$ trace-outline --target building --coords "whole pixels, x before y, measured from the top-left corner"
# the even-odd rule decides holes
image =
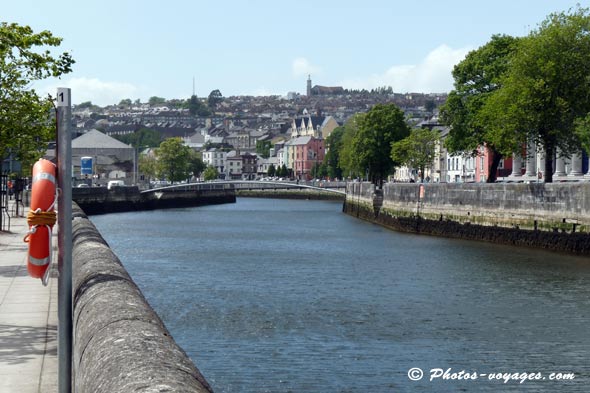
[[[316,138],[312,136],[302,136],[290,141],[289,153],[292,159],[292,166],[293,174],[297,179],[308,180],[312,178],[312,169],[316,164],[320,164],[323,162],[325,154],[324,140]]]
[[[97,182],[101,183],[106,183],[107,179],[117,179],[124,178],[127,184],[134,184],[134,179],[136,164],[136,149],[95,129],[94,129],[72,140],[72,161],[73,171],[72,176],[81,180],[81,157],[91,157],[93,160],[93,175]]]
[[[292,119],[291,126],[289,132],[291,138],[296,138],[302,136],[313,136],[316,138],[326,139],[339,124],[332,116],[314,116],[310,115],[306,108],[305,110],[304,108],[302,116],[298,117]]]
[[[225,177],[226,161],[227,152],[221,150],[216,148],[212,148],[202,152],[202,158],[204,163],[208,166],[214,167],[217,169],[218,173],[223,175]]]

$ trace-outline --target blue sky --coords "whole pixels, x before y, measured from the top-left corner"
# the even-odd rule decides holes
[[[493,34],[524,35],[545,19],[549,13],[569,10],[578,3],[588,8],[590,1],[510,0],[481,1],[471,0],[415,0],[403,2],[395,0],[302,0],[285,2],[280,0],[214,1],[167,0],[39,1],[6,1],[0,8],[0,21],[29,25],[36,31],[47,30],[64,39],[60,49],[71,52],[75,60],[74,71],[61,79],[34,83],[35,90],[54,93],[57,86],[72,88],[73,103],[89,101],[99,105],[114,104],[125,98],[146,100],[152,96],[170,98],[188,98],[192,93],[194,76],[196,95],[204,97],[217,88],[224,96],[284,94],[291,91],[304,94],[308,73],[314,84],[358,89],[391,86],[395,92],[446,92],[452,89],[451,69],[469,51],[486,43]]]

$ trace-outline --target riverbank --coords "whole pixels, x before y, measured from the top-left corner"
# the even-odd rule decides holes
[[[348,214],[399,231],[540,248],[590,256],[590,183],[558,184],[413,184],[387,183],[382,190],[376,190],[371,183],[350,183],[343,209]]]
[[[72,198],[85,213],[91,215],[119,212],[137,211],[184,207],[192,207],[215,204],[230,203],[235,203],[236,192],[230,188],[218,188],[213,185],[208,189],[204,189],[200,186],[172,187],[150,192],[140,192],[137,187],[116,187],[110,190],[105,187],[81,188],[73,188],[72,193]]]
[[[331,192],[307,189],[278,189],[274,190],[270,189],[263,189],[255,190],[257,189],[248,190],[243,189],[239,190],[236,190],[236,196],[241,197],[266,198],[289,199],[323,200],[333,200],[337,201],[345,199],[345,195]]]

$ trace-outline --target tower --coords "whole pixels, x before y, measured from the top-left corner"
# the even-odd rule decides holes
[[[307,97],[311,97],[311,79],[310,75],[308,75],[307,86]]]

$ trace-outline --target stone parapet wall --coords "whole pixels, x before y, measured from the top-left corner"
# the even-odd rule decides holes
[[[73,271],[73,358],[75,391],[80,393],[89,392],[123,393],[140,391],[151,392],[212,392],[207,382],[186,354],[175,342],[161,320],[147,302],[139,289],[101,235],[79,207],[73,204],[73,251],[72,255]]]

